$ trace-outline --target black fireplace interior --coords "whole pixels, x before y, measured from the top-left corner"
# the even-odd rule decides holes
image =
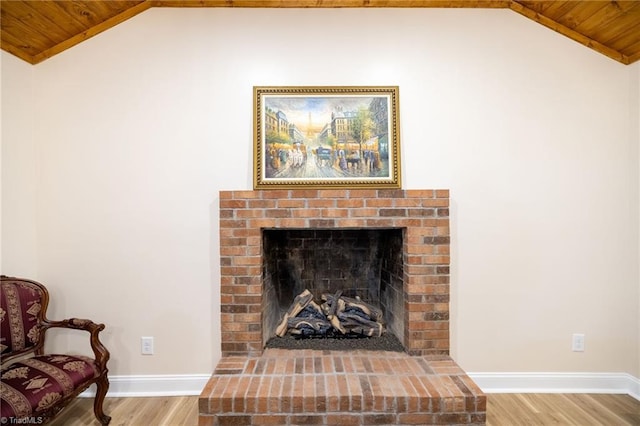
[[[344,296],[355,298],[357,296],[366,302],[382,309],[387,334],[402,342],[404,331],[403,260],[403,229],[398,228],[384,229],[263,229],[263,340],[264,345],[275,336],[275,329],[296,296],[308,289],[320,304],[323,293],[334,294],[340,290]]]

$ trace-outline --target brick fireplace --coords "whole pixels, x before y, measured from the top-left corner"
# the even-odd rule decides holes
[[[200,398],[200,425],[246,424],[481,424],[485,421],[486,397],[449,356],[449,290],[450,238],[448,190],[293,189],[261,191],[220,191],[221,335],[222,358]],[[397,307],[386,316],[394,319],[389,328],[405,347],[405,353],[390,353],[382,351],[330,351],[265,349],[265,343],[271,336],[274,322],[281,312],[273,308],[272,287],[264,257],[265,234],[277,230],[304,232],[310,230],[341,230],[348,234],[355,230],[382,231],[382,236],[399,235],[394,244],[402,251],[397,256],[401,264],[392,268],[401,278],[388,280],[382,292],[393,292],[392,301],[382,301],[383,309],[388,310],[387,304]],[[305,281],[300,273],[295,282]]]

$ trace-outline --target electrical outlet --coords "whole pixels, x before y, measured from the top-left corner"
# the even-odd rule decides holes
[[[144,355],[153,355],[154,351],[154,338],[152,337],[141,337],[141,353]]]
[[[585,349],[585,334],[577,333],[572,335],[572,351],[577,352],[583,352]]]

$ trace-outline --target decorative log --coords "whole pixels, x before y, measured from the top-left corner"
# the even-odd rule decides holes
[[[313,312],[313,317],[322,319],[326,317],[326,316],[322,308],[315,301],[311,300],[308,305],[305,309],[310,311]]]
[[[330,306],[327,313],[327,317],[334,329],[342,334],[346,334],[346,331],[338,319],[337,314],[342,312],[344,309],[344,303],[341,298],[342,290],[338,290],[331,298]],[[342,310],[340,308],[342,304]]]
[[[383,323],[383,315],[382,310],[374,306],[363,301],[358,297],[354,298],[342,297],[345,303],[347,308],[356,308],[360,310],[365,314],[372,320]]]
[[[346,334],[346,330],[342,325],[338,317],[335,315],[328,319],[330,323],[333,328],[342,334]]]
[[[327,312],[327,317],[336,315],[336,311],[338,307],[338,303],[335,302],[339,300],[340,300],[343,291],[342,290],[338,290],[332,297],[330,308],[328,314]]]
[[[305,289],[302,293],[295,297],[294,301],[285,314],[281,322],[276,329],[276,336],[282,337],[286,334],[287,330],[287,323],[289,318],[296,317],[304,308],[308,306],[313,299],[313,295],[309,290]]]
[[[357,314],[345,312],[337,316],[342,324],[348,331],[359,334],[371,337],[374,336],[379,337],[384,333],[384,328],[382,324],[378,322],[368,320]]]
[[[297,317],[295,318],[289,318],[288,322],[288,331],[292,334],[309,335],[313,334],[326,335],[332,325],[327,321],[323,319],[313,318],[301,318]]]

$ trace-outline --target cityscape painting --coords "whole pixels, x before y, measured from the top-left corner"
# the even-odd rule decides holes
[[[254,189],[310,187],[317,188],[347,187],[360,188],[401,188],[399,136],[398,87],[333,87],[254,87]]]

